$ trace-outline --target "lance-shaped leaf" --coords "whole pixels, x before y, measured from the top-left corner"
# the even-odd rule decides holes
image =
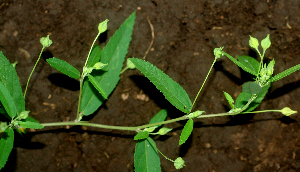
[[[101,49],[99,45],[95,45],[97,46],[94,46],[90,55],[87,65],[87,67],[93,67],[96,63],[100,61],[101,55]]]
[[[232,109],[233,108],[236,106],[234,106],[234,102],[233,98],[229,95],[231,94],[226,93],[228,92],[223,91],[226,99],[227,99],[228,102]]]
[[[96,80],[92,75],[88,75],[88,78],[89,80],[92,84],[99,92],[106,100],[107,98],[107,96],[102,88],[99,83],[98,84]]]
[[[36,122],[26,121],[19,121],[19,125],[24,128],[40,129],[44,128],[44,126]]]
[[[181,145],[186,142],[186,141],[191,134],[193,129],[193,120],[191,119],[189,119],[185,125],[182,131],[179,142],[179,145]]]
[[[11,118],[15,116],[16,114],[16,107],[13,99],[9,93],[9,92],[4,85],[0,82],[0,100],[7,113]]]
[[[256,77],[258,74],[259,67],[260,63],[254,58],[249,56],[238,56],[237,58],[239,62],[243,64],[246,68],[252,71],[251,73],[254,73]]]
[[[80,72],[74,67],[65,61],[61,60],[62,59],[58,59],[54,57],[52,58],[50,58],[46,60],[51,66],[55,68],[59,71],[67,75],[72,78],[77,79],[81,78],[80,77]]]
[[[155,142],[149,136],[147,139],[141,140],[138,141],[135,148],[134,158],[134,162],[135,172],[160,172],[161,170],[160,164],[160,160],[156,147]]]
[[[178,109],[183,112],[188,113],[191,111],[192,105],[191,101],[188,95],[184,89],[167,75],[157,68],[150,63],[140,59],[134,58],[130,58],[131,62],[134,63],[135,66],[155,85],[157,89],[161,91],[167,100],[174,106]]]
[[[286,70],[276,75],[269,80],[271,82],[273,82],[281,79],[289,75],[294,72],[295,72],[300,69],[300,64],[297,65]]]
[[[3,134],[2,135],[0,142],[0,170],[4,167],[12,150],[14,141],[14,132],[12,128],[7,128]]]
[[[25,111],[25,102],[18,76],[15,69],[6,58],[0,50],[0,82],[5,86],[12,98],[14,102],[16,110],[16,113],[19,114],[23,111]]]
[[[108,65],[103,68],[103,71],[94,71],[90,74],[95,77],[96,81],[100,84],[107,96],[111,94],[114,89],[119,81],[120,77],[120,73],[122,69],[125,57],[127,53],[132,34],[135,17],[135,11],[120,27],[113,36],[108,43],[101,52],[101,58],[100,62]],[[86,80],[84,83],[81,101],[80,110],[86,116],[91,114],[95,112],[102,104],[106,100],[98,92],[89,81]]]
[[[251,74],[256,76],[257,74],[257,73],[253,71],[253,70],[249,68],[239,61],[234,58],[228,54],[222,51],[224,54],[226,56],[233,62],[240,67],[245,71]]]
[[[28,121],[36,123],[40,123],[38,121],[31,117],[27,117],[26,119],[22,120],[23,121],[27,122]]]

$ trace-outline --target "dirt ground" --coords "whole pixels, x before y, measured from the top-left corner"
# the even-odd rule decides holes
[[[262,1],[230,0],[180,0],[169,1],[157,0],[126,0],[77,0],[71,1],[49,0],[40,1],[22,0],[0,0],[0,49],[11,62],[18,61],[17,69],[23,89],[41,49],[39,39],[48,34],[53,41],[52,46],[46,49],[33,77],[26,98],[27,110],[31,111],[30,115],[41,123],[74,120],[76,116],[79,83],[62,75],[46,63],[45,58],[54,56],[67,61],[81,71],[92,42],[97,33],[98,23],[106,19],[110,19],[107,33],[101,36],[98,43],[102,48],[121,24],[132,12],[136,11],[136,20],[131,44],[127,57],[143,57],[151,41],[151,30],[146,17],[152,22],[155,35],[154,44],[146,59],[162,70],[181,85],[193,101],[214,59],[213,48],[224,46],[224,51],[235,57],[239,55],[257,56],[248,46],[249,34],[261,40],[269,33],[272,43],[271,47],[266,53],[266,60],[275,59],[275,74],[300,63],[300,5],[298,0],[266,0]],[[300,171],[300,114],[284,118],[280,113],[266,113],[262,114],[244,115],[197,120],[192,136],[183,146],[177,145],[184,122],[165,125],[175,129],[165,137],[154,137],[157,147],[170,158],[175,159],[180,155],[186,162],[186,167],[178,171],[225,172],[244,172],[248,171],[261,172],[277,171],[286,172]],[[119,131],[81,127],[48,127],[41,130],[32,131],[23,136],[17,135],[14,148],[7,164],[3,171],[29,172],[48,171],[72,171],[76,172],[109,171],[134,171],[133,159],[135,144],[133,132]],[[94,115],[83,119],[91,122],[111,125],[134,126],[145,124],[162,108],[167,108],[169,112],[168,120],[182,115],[166,101],[160,92],[137,70],[124,72],[116,89],[102,107]],[[235,97],[241,92],[241,84],[250,78],[226,58],[219,59],[211,74],[197,103],[195,109],[213,113],[227,112],[229,108],[223,94],[224,90]],[[280,109],[287,107],[300,112],[298,102],[300,95],[300,71],[271,85],[270,91],[263,102],[257,109]],[[176,171],[172,164],[161,156],[162,172]]]

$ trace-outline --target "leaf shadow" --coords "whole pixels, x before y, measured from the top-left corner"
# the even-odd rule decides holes
[[[9,155],[8,159],[5,165],[1,170],[1,172],[3,171],[4,172],[15,171],[17,167],[17,151],[14,147]]]
[[[171,118],[176,118],[184,115],[184,113],[179,110],[170,103],[164,96],[155,86],[155,85],[150,82],[146,77],[138,75],[133,75],[129,77],[144,93],[148,95],[150,99],[151,99],[162,109],[167,109],[168,113],[168,116]]]
[[[78,91],[80,89],[80,85],[79,81],[76,80],[64,74],[58,73],[55,73],[51,74],[47,77],[51,83],[59,87],[69,90],[74,91]]]
[[[179,155],[177,156],[181,157],[184,157],[187,153],[189,149],[192,145],[193,139],[193,131],[190,136],[188,138],[185,143],[181,145],[179,151]]]
[[[300,87],[300,81],[295,81],[297,82],[292,82],[284,85],[281,87],[276,89],[268,94],[267,97],[269,99],[274,99],[282,96],[291,92],[296,89]]]

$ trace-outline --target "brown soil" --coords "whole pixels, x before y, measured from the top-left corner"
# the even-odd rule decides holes
[[[44,52],[43,57],[55,56],[68,62],[81,70],[92,42],[97,33],[97,24],[106,19],[110,19],[107,34],[100,38],[98,44],[103,47],[119,26],[134,11],[138,11],[131,44],[127,57],[142,58],[151,41],[151,31],[146,17],[152,22],[155,32],[153,48],[147,56],[148,60],[166,73],[183,87],[193,100],[205,77],[214,58],[213,48],[224,46],[225,51],[235,57],[239,55],[256,55],[248,46],[249,34],[261,40],[269,33],[273,44],[266,54],[266,60],[275,58],[275,74],[300,63],[300,31],[300,2],[296,0],[241,1],[237,0],[175,1],[159,0],[139,1],[105,0],[101,1],[91,0],[62,1],[56,0],[33,1],[29,0],[15,1],[1,0],[0,5],[0,49],[11,62],[18,61],[17,69],[23,89],[41,49],[39,38],[50,34],[54,44]],[[266,114],[243,115],[198,120],[191,138],[182,146],[177,146],[183,123],[174,123],[166,126],[175,129],[167,136],[154,138],[159,149],[172,159],[182,156],[186,162],[186,167],[179,171],[223,172],[232,171],[238,172],[251,171],[300,171],[300,134],[299,115],[284,117],[277,113],[264,113]],[[133,137],[135,133],[131,132],[79,127],[48,127],[42,130],[32,131],[23,136],[17,135],[14,148],[4,171],[28,172],[49,171],[134,171],[133,158],[135,143]],[[103,106],[93,116],[83,119],[91,122],[111,125],[134,126],[145,124],[163,107],[169,110],[169,119],[182,115],[171,106],[147,79],[137,70],[124,72],[116,89]],[[78,82],[68,79],[52,68],[42,59],[38,65],[29,88],[26,104],[31,116],[43,123],[74,120],[77,108]],[[241,84],[250,78],[225,57],[219,59],[202,92],[195,108],[210,113],[220,113],[228,110],[228,105],[223,94],[223,90],[236,97],[241,91]],[[273,84],[266,98],[258,109],[281,109],[285,107],[300,111],[298,102],[300,95],[300,71]],[[176,171],[172,163],[161,157],[162,171]],[[130,95],[125,101],[122,94]],[[145,99],[137,99],[138,95],[143,95]]]

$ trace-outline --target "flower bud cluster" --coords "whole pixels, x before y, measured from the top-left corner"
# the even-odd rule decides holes
[[[273,73],[274,69],[275,62],[274,59],[270,62],[269,63],[267,67],[265,63],[263,67],[260,71],[258,80],[258,84],[262,87],[264,87],[264,86],[269,84],[268,80],[270,79]]]

